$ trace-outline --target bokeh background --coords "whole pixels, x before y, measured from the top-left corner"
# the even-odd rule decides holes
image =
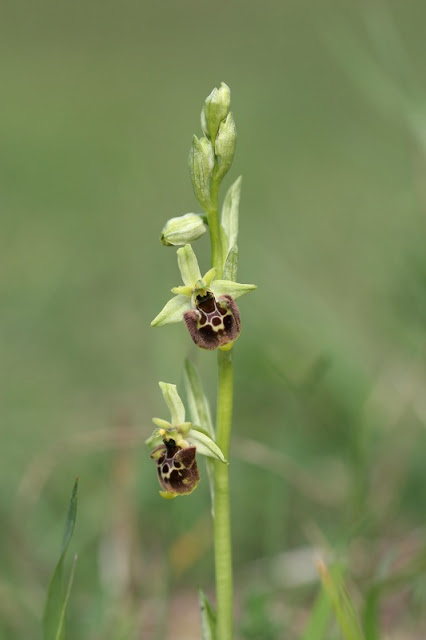
[[[37,638],[47,584],[58,554],[68,499],[76,475],[80,481],[78,520],[72,546],[79,556],[69,613],[70,639],[199,639],[196,586],[214,592],[207,478],[191,497],[170,502],[160,500],[154,468],[144,444],[154,415],[167,417],[156,381],[174,382],[183,390],[182,364],[187,355],[197,363],[212,401],[215,393],[215,358],[195,349],[181,324],[153,331],[148,325],[179,281],[175,251],[159,245],[159,232],[168,217],[199,210],[189,181],[187,159],[192,133],[200,133],[199,114],[205,96],[223,80],[230,85],[239,138],[235,163],[226,184],[242,174],[239,281],[257,283],[259,291],[241,300],[243,332],[235,351],[236,373],[235,425],[231,467],[238,638],[265,640],[300,638],[318,585],[314,562],[316,550],[340,558],[347,569],[348,584],[361,615],[375,585],[380,584],[380,625],[389,640],[425,638],[426,370],[425,362],[426,278],[425,234],[426,104],[426,5],[412,0],[385,2],[202,0],[32,2],[3,0],[1,48],[1,370],[0,639]],[[194,245],[203,268],[209,268],[209,242],[203,238]],[[331,626],[328,638],[340,637]]]

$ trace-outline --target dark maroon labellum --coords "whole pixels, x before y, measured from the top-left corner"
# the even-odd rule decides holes
[[[187,494],[192,492],[198,484],[200,478],[196,460],[196,446],[191,446],[183,448],[176,445],[174,440],[170,439],[154,449],[150,455],[156,462],[159,482],[162,488],[167,492],[181,494]]]
[[[195,344],[200,347],[206,349],[213,350],[237,339],[240,333],[240,317],[238,308],[233,298],[228,295],[222,295],[217,300],[212,292],[206,291],[206,295],[198,295],[195,300],[196,310],[187,311],[184,315],[184,319],[191,336]]]

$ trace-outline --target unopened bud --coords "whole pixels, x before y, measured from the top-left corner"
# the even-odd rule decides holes
[[[210,205],[210,186],[214,165],[214,154],[211,142],[205,136],[199,139],[194,134],[193,142],[189,157],[189,168],[194,191],[199,202],[204,209],[208,209]]]
[[[215,88],[206,99],[201,115],[201,124],[204,134],[214,142],[221,124],[228,114],[230,106],[230,89],[225,83],[221,83],[220,89]]]
[[[218,163],[218,167],[216,175],[218,179],[222,179],[228,171],[232,164],[236,145],[236,130],[234,118],[231,111],[220,126],[215,143],[215,153]]]
[[[161,242],[166,246],[174,246],[185,245],[194,241],[203,235],[207,230],[200,214],[192,213],[187,213],[187,214],[169,219],[163,229],[161,235]]]

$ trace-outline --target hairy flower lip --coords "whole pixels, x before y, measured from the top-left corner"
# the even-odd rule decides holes
[[[194,343],[201,348],[209,350],[214,350],[234,342],[239,337],[241,330],[240,314],[237,305],[231,296],[227,295],[222,295],[216,299],[213,295],[211,301],[208,296],[204,297],[203,302],[197,305],[195,310],[185,313],[184,320]]]
[[[191,446],[183,447],[177,446],[173,439],[157,447],[151,452],[150,457],[156,461],[157,469],[157,473],[160,485],[167,494],[188,495],[196,488],[200,479],[196,458],[196,446]]]
[[[196,453],[227,463],[221,450],[205,429],[193,426],[191,422],[185,421],[185,408],[175,385],[160,381],[159,385],[171,415],[170,422],[160,418],[152,418],[156,428],[146,443],[151,449],[150,457],[156,462],[159,482],[164,493],[160,492],[163,497],[168,498],[189,494],[195,489],[200,479],[196,459]]]

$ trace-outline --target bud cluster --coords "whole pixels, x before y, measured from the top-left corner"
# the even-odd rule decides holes
[[[218,185],[227,173],[232,163],[235,151],[236,141],[236,129],[234,119],[230,107],[230,89],[225,83],[221,83],[220,89],[215,88],[206,99],[201,114],[201,125],[205,137],[198,138],[194,135],[193,142],[189,157],[189,168],[194,192],[201,206],[207,211],[212,207],[212,182],[216,181]]]

